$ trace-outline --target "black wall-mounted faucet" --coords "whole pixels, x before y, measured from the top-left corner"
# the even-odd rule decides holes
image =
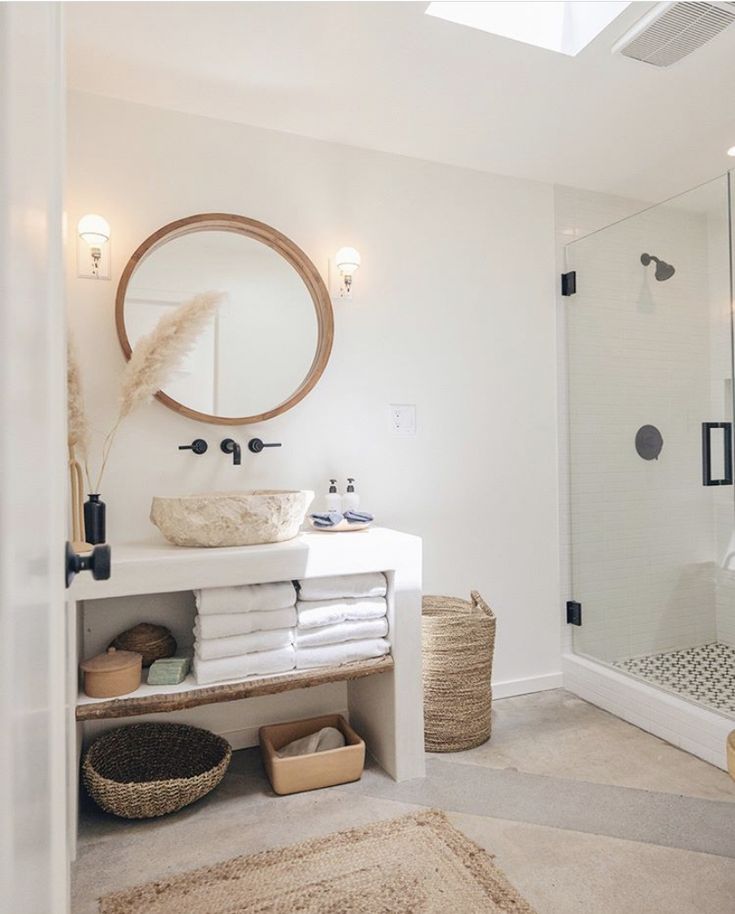
[[[265,443],[259,438],[252,438],[248,443],[248,448],[250,452],[256,454],[261,452],[265,448],[282,447],[281,443]]]
[[[241,465],[241,450],[240,445],[230,438],[227,438],[222,441],[220,446],[222,451],[227,454],[233,454],[233,465]]]
[[[180,450],[192,450],[194,454],[200,455],[204,454],[208,448],[207,442],[203,439],[197,438],[189,445],[182,445],[177,448]]]

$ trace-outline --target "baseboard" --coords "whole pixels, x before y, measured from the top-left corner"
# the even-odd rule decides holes
[[[493,699],[499,699],[536,692],[560,688],[563,686],[563,674],[559,672],[545,675],[492,683]]]

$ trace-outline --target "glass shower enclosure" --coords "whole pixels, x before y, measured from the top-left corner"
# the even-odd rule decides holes
[[[722,714],[735,716],[735,558],[732,442],[733,376],[732,175],[725,175],[678,197],[651,208],[566,245],[566,271],[575,271],[576,292],[566,299],[567,327],[571,573],[573,601],[581,606],[581,625],[574,625],[574,651]]]

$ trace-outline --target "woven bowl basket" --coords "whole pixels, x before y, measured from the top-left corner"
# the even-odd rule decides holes
[[[473,590],[470,602],[446,596],[425,596],[422,605],[422,647],[424,702],[425,747],[427,751],[442,752],[460,751],[476,747],[489,739],[491,731],[491,678],[496,626],[495,615],[477,592]]]
[[[174,812],[200,799],[216,787],[222,779],[230,763],[232,751],[226,740],[206,730],[182,724],[164,723],[141,723],[118,728],[99,737],[89,748],[82,767],[83,780],[89,794],[102,809],[117,816],[131,819],[150,818]]]
[[[140,653],[143,659],[141,664],[145,668],[151,666],[154,661],[172,656],[176,653],[177,642],[168,628],[152,623],[140,623],[132,628],[116,636],[109,646],[117,649]]]

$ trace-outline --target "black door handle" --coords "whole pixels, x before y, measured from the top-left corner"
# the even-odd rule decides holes
[[[67,541],[65,547],[65,569],[66,589],[70,586],[76,574],[82,571],[90,571],[95,580],[106,580],[110,578],[111,570],[111,549],[109,545],[97,545],[90,553],[82,554],[76,553],[71,544]]]
[[[703,422],[702,427],[702,469],[704,486],[710,486],[733,485],[732,431],[732,422]],[[719,479],[712,478],[711,453],[711,433],[713,429],[723,429],[724,463],[724,476]]]

